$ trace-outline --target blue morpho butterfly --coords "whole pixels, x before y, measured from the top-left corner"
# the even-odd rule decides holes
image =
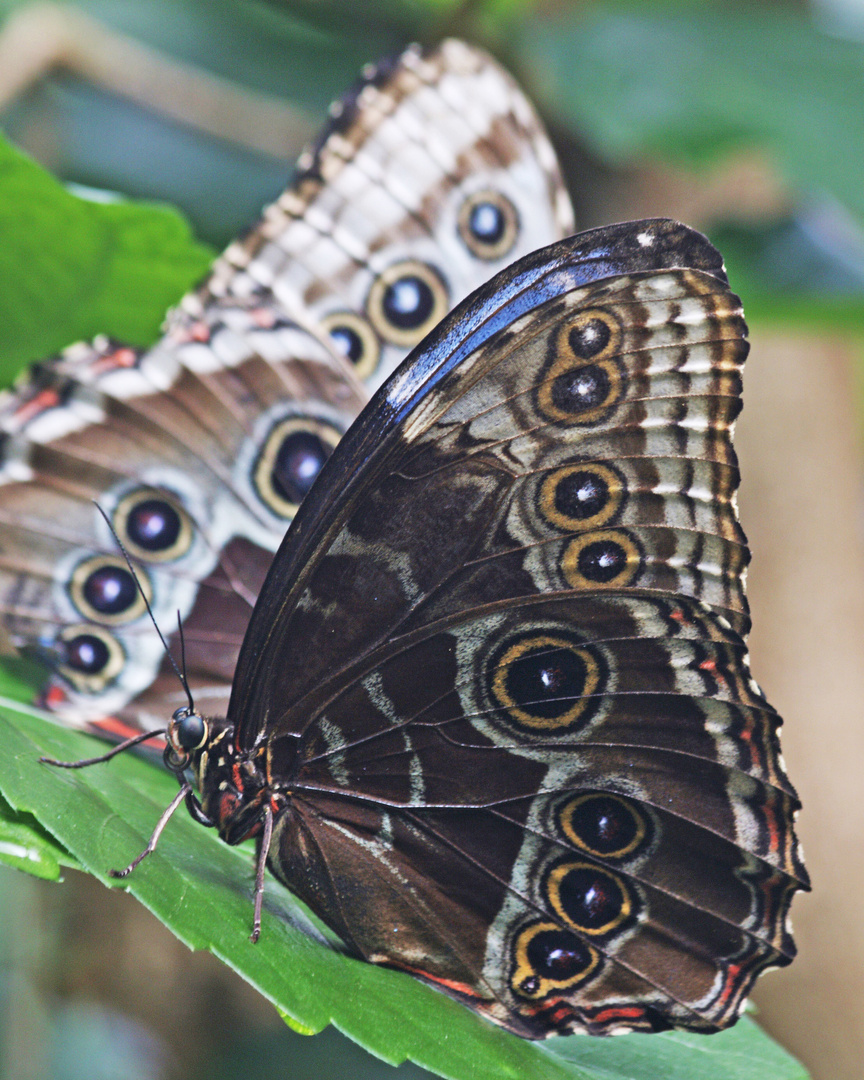
[[[181,786],[153,839],[182,800],[229,844],[260,838],[254,932],[257,939],[265,865],[366,960],[406,970],[523,1037],[682,1028],[708,1032],[733,1024],[758,973],[795,955],[786,917],[794,891],[808,887],[792,826],[798,801],[780,762],[776,715],[749,674],[745,636],[749,627],[743,577],[749,555],[734,505],[738,474],[730,433],[739,410],[746,327],[717,252],[701,234],[672,221],[648,219],[585,232],[520,259],[454,309],[386,381],[324,465],[270,566],[243,642],[226,718],[204,718],[189,701],[168,723],[166,761]]]

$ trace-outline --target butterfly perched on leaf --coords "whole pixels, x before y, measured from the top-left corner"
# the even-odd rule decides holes
[[[409,971],[520,1035],[723,1027],[735,1020],[758,973],[795,955],[786,923],[792,893],[808,884],[792,828],[797,801],[779,759],[778,719],[750,675],[745,640],[749,624],[743,577],[749,556],[735,507],[738,473],[731,437],[739,407],[747,328],[717,252],[702,235],[672,221],[630,222],[551,242],[569,230],[569,210],[550,147],[524,97],[489,59],[456,42],[372,70],[342,105],[293,186],[170,319],[165,338],[144,354],[106,344],[71,351],[6,400],[4,540],[19,553],[2,578],[6,632],[55,664],[44,700],[71,723],[120,732],[167,724],[168,759],[193,814],[232,844],[259,837],[259,905],[265,863],[364,959]],[[161,619],[180,608],[193,703],[172,678],[146,616],[145,597]],[[140,590],[112,544],[111,526],[143,569]],[[348,363],[378,389],[368,406]]]

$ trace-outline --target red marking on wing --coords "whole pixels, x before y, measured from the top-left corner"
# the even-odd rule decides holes
[[[52,389],[46,389],[41,391],[28,401],[22,404],[15,412],[16,419],[25,424],[43,412],[55,407],[60,403],[59,393]]]

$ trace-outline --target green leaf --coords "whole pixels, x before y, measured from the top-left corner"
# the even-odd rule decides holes
[[[4,800],[0,799],[0,862],[39,878],[56,881],[61,880],[61,867],[80,868],[80,864],[48,833],[39,824],[33,815],[23,812],[16,812]]]
[[[820,35],[803,10],[725,8],[715,5],[672,5],[653,10],[569,12],[554,20],[526,20],[513,44],[526,74],[551,112],[606,158],[618,162],[651,153],[698,161],[735,145],[770,145],[791,179],[802,187],[814,186],[830,191],[864,218],[864,195],[857,156],[849,148],[864,145],[864,117],[859,94],[850,91],[864,82],[864,45]]]
[[[622,1080],[661,1075],[673,1067],[694,1080],[724,1076],[724,1080],[749,1080],[751,1073],[717,1072],[719,1058],[712,1049],[731,1037],[637,1037],[625,1040],[558,1039],[546,1044],[529,1043],[496,1028],[453,1001],[408,976],[354,960],[333,947],[333,937],[286,889],[268,877],[261,942],[254,947],[249,941],[254,877],[251,848],[230,848],[191,820],[181,808],[165,829],[157,850],[129,877],[127,888],[191,948],[210,950],[268,998],[296,1031],[319,1032],[330,1022],[370,1052],[395,1065],[407,1059],[453,1080]],[[63,771],[37,763],[43,753],[66,760],[93,755],[95,741],[41,719],[7,711],[0,718],[4,754],[0,760],[0,792],[18,814],[29,813],[90,872],[109,885],[108,869],[127,864],[144,846],[157,819],[178,789],[172,776],[130,755],[81,771]],[[767,1063],[759,1080],[799,1080],[805,1074],[749,1022],[734,1036],[733,1051]],[[663,1063],[652,1074],[648,1062]]]
[[[206,272],[214,252],[194,240],[181,216],[167,207],[119,201],[95,202],[74,195],[50,174],[0,138],[0,282],[0,378],[7,382],[25,362],[44,358],[75,341],[104,333],[134,345],[149,345],[157,336],[167,309]]]

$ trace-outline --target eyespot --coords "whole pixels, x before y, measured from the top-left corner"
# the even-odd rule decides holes
[[[145,595],[148,601],[152,599],[152,588],[144,570],[138,570],[138,584],[123,560],[114,556],[98,555],[84,560],[75,567],[69,586],[71,598],[77,609],[86,619],[109,625],[120,625],[133,621],[146,612]]]
[[[526,634],[498,649],[489,666],[488,680],[492,698],[509,716],[519,726],[538,733],[562,730],[584,724],[595,713],[607,676],[606,664],[601,654],[570,637],[551,632]]]
[[[415,260],[407,260],[388,267],[373,283],[368,298],[367,313],[373,326],[383,339],[399,346],[410,347],[416,344],[442,319],[449,309],[448,290],[440,274],[429,265]]]
[[[571,932],[563,929],[553,922],[537,922],[524,927],[516,937],[513,946],[513,971],[510,981],[512,990],[520,997],[537,1000],[556,992],[570,990],[600,973],[601,959],[599,952]]]
[[[86,693],[99,693],[119,674],[125,664],[125,654],[118,640],[103,628],[90,625],[78,625],[65,628],[59,636],[57,643],[60,656],[59,673],[79,691]]]
[[[379,363],[381,350],[379,340],[375,332],[368,322],[353,312],[335,312],[322,320],[322,327],[333,340],[338,351],[349,360],[359,378],[365,379],[373,375]]]
[[[642,814],[628,801],[612,794],[591,792],[567,800],[558,811],[558,822],[563,835],[573,844],[594,857],[604,859],[623,859],[632,855],[643,846],[649,836],[649,826]]]
[[[619,358],[622,335],[618,323],[610,313],[602,309],[591,309],[563,323],[554,338],[551,354],[536,392],[537,408],[543,416],[556,423],[587,425],[595,424],[606,418],[623,397],[626,386],[626,374]]]
[[[505,195],[491,189],[476,192],[467,198],[460,209],[458,219],[458,231],[461,238],[470,251],[479,258],[490,260],[497,259],[507,254],[515,244],[520,226],[518,213],[512,202]]]
[[[573,589],[594,588],[600,586],[621,587],[632,584],[643,567],[643,554],[635,538],[623,530],[613,529],[585,533],[572,539],[564,550],[561,560],[561,570],[568,583]]]
[[[125,496],[118,504],[113,515],[113,525],[128,551],[137,558],[147,561],[164,562],[178,559],[188,551],[194,535],[192,523],[185,511],[175,498],[168,493],[157,489],[139,489]]]
[[[580,933],[599,936],[607,934],[619,928],[633,913],[633,899],[622,878],[592,863],[564,862],[553,868],[546,879],[545,890],[551,905],[559,917]]]
[[[254,469],[254,485],[259,495],[270,510],[277,515],[288,520],[294,516],[300,503],[310,489],[322,467],[341,438],[342,432],[332,424],[316,418],[293,416],[279,421],[269,433]]]
[[[626,492],[626,481],[613,467],[594,463],[572,463],[550,471],[541,483],[539,494],[539,509],[543,518],[554,526],[569,532],[580,531],[605,525],[619,515]]]

